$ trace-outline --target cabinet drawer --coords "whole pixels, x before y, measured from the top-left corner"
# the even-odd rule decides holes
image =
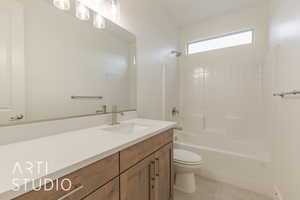
[[[119,178],[116,178],[107,184],[103,186],[95,192],[84,199],[85,200],[119,200],[120,190]]]
[[[96,190],[111,180],[119,174],[119,154],[115,154],[106,158],[74,172],[59,179],[54,184],[54,190],[48,191],[44,188],[39,191],[33,191],[16,198],[16,200],[79,200],[85,197],[92,192]],[[68,191],[64,191],[63,188],[69,188],[69,183],[64,180],[69,179],[72,183],[72,187]],[[49,188],[49,184],[47,183],[46,188]],[[63,185],[63,187],[60,186]]]
[[[120,152],[120,171],[123,172],[134,165],[160,148],[166,144],[172,142],[173,138],[173,129],[171,129],[155,136],[149,139],[135,145],[124,150]]]

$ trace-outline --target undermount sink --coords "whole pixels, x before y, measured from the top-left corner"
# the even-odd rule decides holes
[[[130,134],[139,133],[144,131],[150,128],[150,127],[143,125],[141,125],[133,123],[125,123],[127,124],[123,124],[112,126],[113,127],[104,128],[101,130],[114,133],[125,134]]]

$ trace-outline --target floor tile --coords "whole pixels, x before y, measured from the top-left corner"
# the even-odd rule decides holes
[[[223,183],[208,179],[200,177],[197,177],[197,191],[193,194],[186,194],[182,192],[175,190],[174,195],[174,200],[271,200],[271,199],[262,195],[243,189],[233,186],[229,184]]]

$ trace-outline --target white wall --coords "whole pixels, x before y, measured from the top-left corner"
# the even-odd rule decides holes
[[[272,97],[273,92],[288,91],[296,89],[300,90],[300,63],[299,59],[300,45],[300,1],[296,0],[273,0],[270,9],[271,10],[270,43],[270,49],[267,61],[264,75],[265,79],[266,99],[266,104],[268,108],[268,128],[273,145],[272,144],[273,161],[272,165],[273,169],[274,185],[280,190],[283,200],[299,200],[300,196],[300,161],[299,157],[300,147],[300,98],[294,98],[282,99],[279,97]]]
[[[162,68],[165,64],[166,68],[166,105],[165,105],[167,112],[166,116],[168,116],[171,109],[171,107],[178,105],[178,94],[177,90],[178,86],[177,70],[176,59],[170,55],[171,50],[177,49],[177,35],[178,31],[172,20],[168,17],[160,4],[159,0],[150,1],[148,0],[121,0],[121,25],[137,36],[137,50],[138,54],[137,58],[138,72],[137,74],[138,78],[137,82],[138,88],[138,103],[137,107],[140,115],[142,117],[157,119],[161,119],[164,111],[163,108]]]
[[[180,106],[183,113],[183,123],[185,130],[195,132],[200,132],[204,129],[211,131],[221,132],[227,134],[231,139],[260,141],[266,138],[264,126],[262,86],[262,78],[261,74],[267,47],[267,35],[268,25],[267,4],[240,10],[228,13],[224,15],[205,19],[196,24],[183,28],[180,33],[180,47],[183,52],[186,52],[186,42],[193,41],[254,28],[255,34],[254,44],[194,54],[189,56],[183,56],[180,60],[180,84],[181,88],[180,97]]]

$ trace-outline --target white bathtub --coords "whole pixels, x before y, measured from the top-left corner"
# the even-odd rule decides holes
[[[270,154],[262,143],[258,142],[248,142],[232,140],[223,134],[209,132],[205,132],[196,134],[176,131],[175,134],[175,148],[181,148],[186,150],[190,150],[199,154],[203,157],[203,161],[204,163],[202,168],[196,172],[196,174],[219,181],[226,182],[246,189],[271,196],[272,188],[270,181],[271,177],[270,172]]]

